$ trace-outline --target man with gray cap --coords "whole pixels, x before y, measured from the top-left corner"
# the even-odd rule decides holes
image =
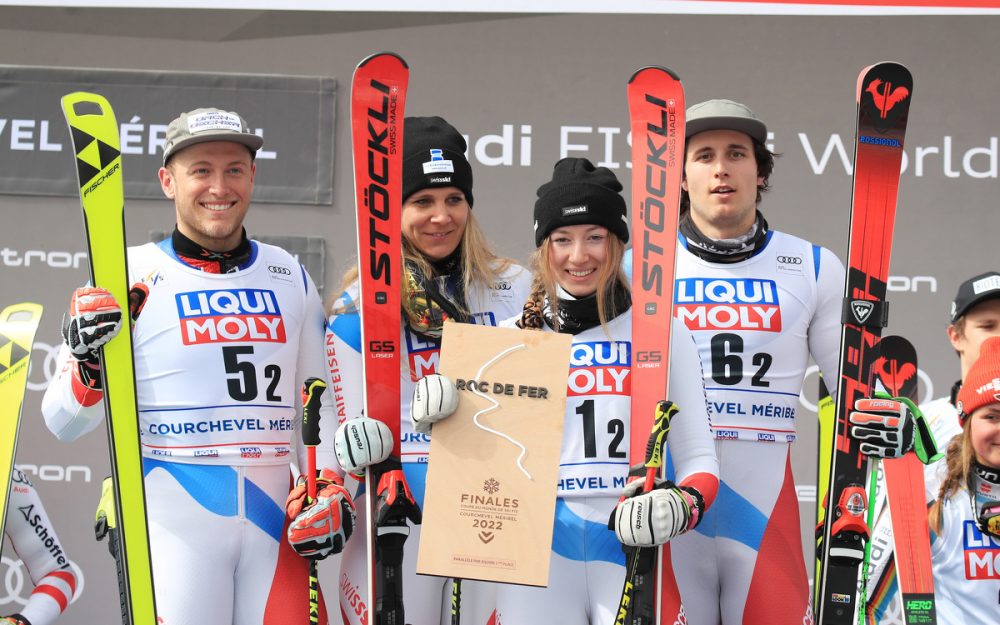
[[[774,167],[774,155],[766,148],[767,126],[745,105],[727,100],[709,100],[688,108],[674,313],[691,330],[699,347],[721,479],[718,497],[699,527],[673,541],[672,557],[688,620],[693,625],[748,624],[800,625],[811,622],[809,587],[804,561],[797,499],[791,468],[791,443],[795,440],[799,393],[811,354],[828,380],[837,380],[843,264],[830,251],[788,234],[772,230],[758,207]]]
[[[250,204],[256,170],[254,158],[263,142],[237,113],[204,107],[181,115],[169,124],[159,178],[164,195],[175,202],[176,228],[165,241],[129,248],[130,298],[136,381],[154,581],[158,618],[171,625],[214,623],[249,625],[307,622],[309,606],[307,562],[293,551],[285,537],[303,523],[303,496],[289,498],[289,509],[302,514],[289,524],[284,511],[290,488],[290,458],[301,412],[300,386],[307,377],[327,378],[323,349],[324,315],[317,289],[303,267],[285,250],[248,239],[242,225]],[[49,429],[61,440],[73,440],[96,428],[103,417],[98,349],[121,328],[122,310],[107,290],[85,287],[74,291],[64,325],[59,373],[43,398],[43,412]],[[317,558],[342,549],[353,528],[354,505],[338,476],[324,471],[317,501],[340,512],[293,546],[305,556]],[[320,414],[321,440],[332,441],[337,422],[329,401]],[[336,466],[331,444],[319,449],[318,467]],[[299,466],[307,466],[300,448]]]

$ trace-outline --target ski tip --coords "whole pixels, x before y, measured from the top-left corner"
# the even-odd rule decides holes
[[[680,81],[680,77],[674,72],[668,68],[662,66],[652,65],[648,65],[640,68],[633,72],[628,81],[629,84],[633,83],[641,74],[648,72],[654,71],[666,73],[674,80]]]
[[[103,116],[111,114],[112,109],[108,100],[104,97],[98,94],[87,92],[75,92],[64,95],[61,99],[61,103],[65,114],[68,118],[76,118],[90,115]]]
[[[41,304],[30,302],[22,302],[24,303],[13,304],[6,307],[0,313],[0,323],[6,323],[10,322],[17,323],[37,323],[37,319],[41,317],[43,308]]]
[[[399,54],[388,51],[384,51],[382,52],[375,53],[366,57],[359,63],[357,67],[363,67],[376,60],[381,58],[392,57],[398,60],[405,68],[409,69],[407,62]]]

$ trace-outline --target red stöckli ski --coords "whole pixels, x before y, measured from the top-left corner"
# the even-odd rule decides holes
[[[379,53],[366,58],[357,66],[353,78],[351,97],[352,136],[357,214],[362,352],[365,389],[364,410],[366,415],[384,421],[392,435],[394,447],[390,460],[369,468],[366,474],[367,541],[369,568],[366,621],[373,625],[404,625],[401,563],[403,543],[408,533],[406,519],[377,508],[378,493],[401,484],[382,477],[398,476],[400,421],[401,244],[403,121],[409,69],[404,60],[393,53]]]
[[[667,398],[675,256],[685,133],[685,111],[683,87],[678,76],[666,68],[651,66],[637,70],[631,77],[627,87],[632,137],[632,365],[631,369],[630,464],[633,474],[646,475],[645,453],[659,402]],[[671,565],[669,544],[657,549],[627,550],[626,579],[616,624],[639,625],[674,624],[683,614],[679,593]]]

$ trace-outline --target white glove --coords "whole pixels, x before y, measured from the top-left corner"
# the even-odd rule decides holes
[[[64,341],[74,356],[79,360],[96,358],[97,350],[118,334],[122,324],[122,309],[110,292],[102,288],[94,287],[80,287],[72,293],[68,314],[64,317],[62,330]]]
[[[649,547],[661,545],[695,526],[699,518],[702,505],[692,489],[680,489],[672,483],[659,480],[654,489],[647,493],[636,494],[643,486],[643,480],[635,480],[627,485],[624,491],[622,500],[617,505],[612,518],[613,527],[620,542],[626,546],[641,547]]]
[[[426,434],[430,432],[432,424],[437,422],[451,415],[457,409],[459,398],[457,389],[453,381],[443,375],[435,374],[430,374],[418,380],[414,388],[411,406],[411,418],[414,430],[419,433]]]
[[[360,417],[347,420],[339,426],[335,434],[335,452],[341,466],[345,471],[358,476],[364,475],[364,468],[384,461],[390,454],[394,444],[389,428],[381,421],[366,417]]]

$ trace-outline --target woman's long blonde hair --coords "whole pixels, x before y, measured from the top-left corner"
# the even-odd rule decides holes
[[[942,523],[942,508],[944,500],[948,499],[962,488],[967,488],[975,456],[974,450],[971,442],[971,418],[967,418],[963,424],[961,434],[953,438],[947,447],[945,460],[947,468],[945,477],[939,489],[938,496],[929,509],[928,513],[929,525],[937,533],[941,533]]]
[[[513,265],[515,260],[497,255],[470,208],[463,235],[458,247],[461,251],[462,275],[464,291],[468,296],[473,285],[492,285]],[[426,280],[431,279],[433,270],[430,261],[403,235],[402,242],[402,258],[404,267],[408,265],[416,266]],[[358,280],[359,268],[356,263],[343,274],[339,291],[328,303],[328,314],[341,314],[347,311],[337,303],[339,295]],[[400,282],[403,301],[407,301],[411,294],[410,281],[403,278]],[[468,314],[469,310],[460,310],[464,314]],[[398,275],[403,275],[401,267]],[[403,310],[409,310],[405,305]]]
[[[557,281],[549,262],[551,250],[551,233],[531,256],[531,266],[533,277],[531,292],[524,307],[525,311],[522,315],[522,327],[541,330],[540,315],[547,298],[552,317],[553,329],[559,330]],[[619,237],[608,231],[607,239],[607,260],[599,269],[597,293],[601,294],[597,298],[598,315],[602,326],[606,329],[609,313],[620,290],[629,291],[628,281],[622,269],[622,261],[625,250],[625,244]],[[538,321],[526,322],[529,317]]]

